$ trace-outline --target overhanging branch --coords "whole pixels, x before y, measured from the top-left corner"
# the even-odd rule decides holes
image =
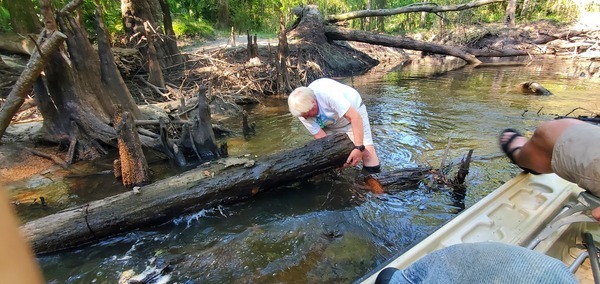
[[[325,20],[326,23],[333,23],[357,18],[394,15],[403,13],[422,12],[437,13],[441,12],[458,11],[474,8],[500,2],[506,2],[506,0],[479,0],[473,2],[454,5],[440,6],[434,3],[423,3],[413,4],[397,8],[389,9],[366,10],[356,11],[345,13],[332,15],[328,15]]]

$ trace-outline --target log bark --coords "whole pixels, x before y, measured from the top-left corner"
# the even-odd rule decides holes
[[[277,78],[278,90],[282,93],[288,93],[293,90],[291,86],[289,73],[288,69],[289,61],[289,48],[287,40],[287,33],[286,28],[284,23],[283,14],[279,11],[279,22],[280,30],[278,40],[277,65],[276,63],[277,74]]]
[[[118,107],[114,119],[114,125],[117,135],[119,154],[119,158],[120,164],[119,169],[121,173],[118,175],[121,177],[123,185],[127,187],[139,186],[149,183],[150,179],[147,162],[144,154],[142,150],[141,143],[139,138],[132,117],[128,112],[124,112]]]
[[[302,7],[297,7],[293,9],[294,14],[298,16],[297,22],[291,29],[287,30],[287,42],[294,42],[298,48],[297,56],[303,60],[296,62],[298,76],[290,77],[291,85],[297,86],[306,84],[320,77],[350,76],[362,74],[380,62],[360,51],[335,44],[330,43],[324,33],[323,17],[316,5],[307,5]],[[276,65],[280,64],[276,61]]]
[[[31,39],[27,37],[22,36],[22,35],[6,33],[0,33],[0,50],[8,51],[8,52],[26,55],[31,55],[35,49],[35,42]]]
[[[275,154],[258,159],[254,163],[246,161],[244,166],[230,167],[212,175],[226,166],[214,162],[209,170],[200,168],[142,187],[137,194],[132,191],[64,210],[58,213],[29,222],[20,228],[28,240],[37,254],[48,253],[98,241],[104,238],[138,228],[162,223],[182,214],[188,214],[204,208],[209,208],[222,204],[228,204],[240,201],[294,180],[300,180],[342,166],[353,146],[346,134],[338,134],[313,141],[303,147]]]
[[[367,32],[329,26],[325,28],[325,35],[330,40],[343,40],[363,42],[373,44],[415,50],[425,51],[434,53],[454,56],[462,59],[471,64],[478,64],[482,63],[475,56],[464,51],[461,47],[453,46],[448,46],[419,41],[408,38],[384,35]]]
[[[193,115],[189,129],[186,124],[184,126],[181,137],[176,143],[178,149],[182,151],[185,157],[197,156],[198,160],[204,161],[216,159],[225,155],[219,151],[212,127],[210,106],[206,94],[206,87],[203,86],[199,89],[197,103],[198,101],[197,112]]]
[[[404,168],[398,171],[388,172],[384,172],[377,175],[377,179],[381,185],[385,187],[383,192],[394,192],[403,190],[411,188],[416,188],[419,183],[422,182],[424,176],[430,172],[433,169],[430,167],[418,166],[420,167]]]
[[[507,0],[479,0],[468,3],[454,5],[440,6],[434,3],[428,3],[424,4],[420,3],[413,4],[402,7],[390,9],[364,10],[332,15],[328,15],[325,21],[329,23],[344,21],[357,18],[394,15],[398,14],[416,12],[425,12],[436,13],[454,11],[460,11],[500,2],[504,2]]]

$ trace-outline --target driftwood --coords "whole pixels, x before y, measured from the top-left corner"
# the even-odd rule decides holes
[[[411,188],[415,188],[423,179],[423,177],[431,171],[431,167],[427,167],[419,166],[421,167],[404,168],[400,170],[391,172],[385,172],[377,175],[377,179],[381,185],[385,187],[383,190],[385,192],[392,192],[399,191]]]
[[[138,193],[131,191],[72,208],[29,222],[21,227],[36,253],[47,253],[78,246],[141,227],[160,224],[182,214],[187,214],[202,209],[241,201],[258,193],[269,190],[294,180],[305,179],[342,165],[354,145],[344,133],[313,141],[303,147],[265,157],[255,161],[247,160],[241,162],[246,166],[233,166],[223,170],[227,166],[213,162],[211,168],[197,169],[140,188]],[[231,161],[229,158],[222,161]]]
[[[36,49],[35,38],[31,38],[16,34],[0,33],[0,50],[8,51],[8,52],[25,55],[32,55],[35,49]]]
[[[518,87],[521,91],[521,92],[525,94],[542,95],[552,95],[552,93],[540,84],[536,82],[530,81],[526,81],[528,82],[523,82],[518,85]]]
[[[577,36],[593,31],[589,29],[579,29],[577,30],[571,30],[560,32],[562,33],[554,34],[540,33],[538,34],[538,38],[533,41],[534,44],[545,44],[554,40],[559,39],[563,39],[567,40],[571,37]]]

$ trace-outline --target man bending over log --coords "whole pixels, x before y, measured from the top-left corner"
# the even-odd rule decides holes
[[[355,145],[343,167],[355,166],[363,160],[363,171],[369,174],[380,173],[380,163],[374,147],[366,108],[359,93],[353,88],[328,78],[322,78],[312,82],[308,87],[298,87],[288,96],[288,103],[291,114],[300,120],[315,139],[321,138],[333,133],[346,133]]]

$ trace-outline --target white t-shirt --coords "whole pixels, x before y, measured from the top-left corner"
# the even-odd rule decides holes
[[[314,81],[308,86],[315,94],[317,101],[319,111],[317,116],[306,119],[299,117],[300,120],[312,135],[318,134],[319,130],[327,127],[332,129],[344,127],[348,125],[349,121],[342,116],[353,106],[358,110],[362,103],[362,99],[359,93],[353,88],[328,78],[323,78]]]

